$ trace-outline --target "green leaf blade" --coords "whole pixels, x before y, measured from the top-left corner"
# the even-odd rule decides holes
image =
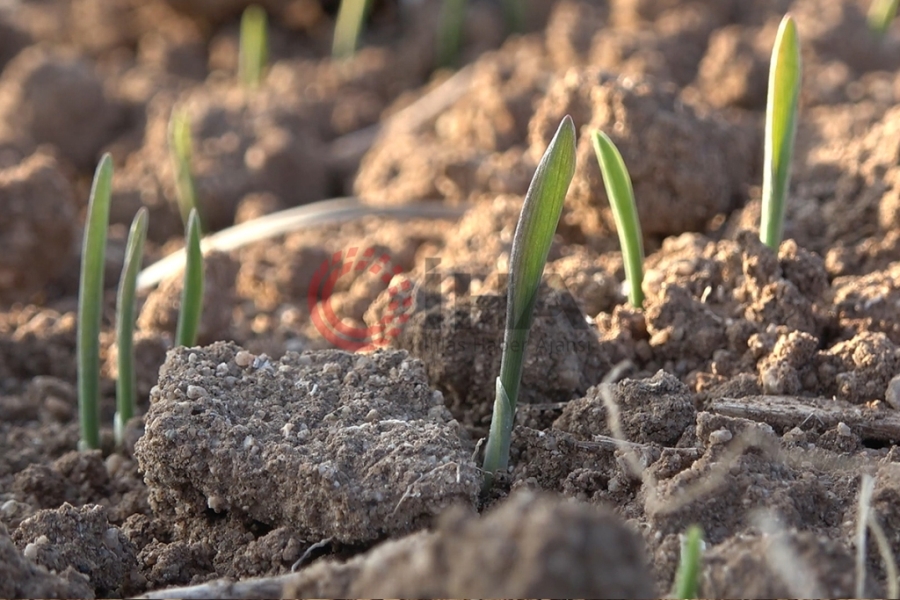
[[[193,149],[190,119],[186,110],[182,109],[174,109],[171,114],[169,125],[169,144],[173,168],[175,175],[176,197],[184,226],[187,227],[189,214],[193,210],[197,210],[199,215],[196,190],[191,168]]]
[[[703,541],[703,530],[697,525],[690,525],[687,530],[682,541],[681,556],[676,576],[673,597],[682,600],[690,600],[698,597]]]
[[[137,278],[141,263],[148,225],[148,212],[145,207],[141,207],[133,220],[126,245],[126,255],[117,295],[116,330],[118,354],[117,361],[118,376],[116,389],[117,409],[114,428],[117,446],[122,447],[124,426],[134,415],[136,376],[134,366],[133,336],[135,323],[134,314],[135,293]]]
[[[203,258],[200,243],[200,229],[199,220],[196,210],[192,210],[189,216],[186,232],[186,263],[179,316],[176,332],[176,344],[180,346],[191,347],[195,345],[202,309],[204,286]]]
[[[885,35],[891,23],[896,16],[900,5],[900,0],[873,0],[868,12],[867,17],[870,29],[879,37]]]
[[[539,164],[526,194],[514,237],[511,254],[508,288],[507,316],[500,376],[497,382],[494,413],[497,425],[493,419],[485,453],[485,491],[489,488],[495,472],[507,466],[510,440],[529,331],[533,318],[533,311],[544,267],[561,214],[564,201],[575,170],[576,134],[573,120],[567,115],[562,121]]]
[[[242,15],[240,28],[239,73],[239,79],[243,85],[249,89],[256,89],[261,85],[268,60],[267,14],[263,8],[258,5],[249,5]]]
[[[789,14],[782,19],[771,58],[765,132],[765,150],[763,171],[762,210],[760,238],[769,247],[777,249],[782,239],[786,199],[790,177],[790,171],[797,121],[801,75],[801,59],[796,23]]]
[[[458,60],[464,30],[466,11],[468,0],[443,0],[439,22],[439,26],[437,42],[437,57],[438,65],[442,67],[452,67]]]
[[[100,351],[99,337],[102,321],[105,258],[111,198],[111,183],[113,172],[113,163],[109,154],[105,154],[96,168],[89,199],[88,211],[82,250],[78,308],[77,343],[77,367],[79,414],[81,433],[80,448],[95,449],[100,447],[99,426]]]
[[[623,257],[629,289],[629,299],[633,307],[641,308],[644,298],[642,287],[644,254],[642,233],[638,216],[631,180],[622,156],[610,138],[603,131],[596,131],[592,136],[593,146],[599,163],[604,184],[613,212]]]
[[[342,0],[339,9],[335,27],[335,31],[332,49],[332,57],[336,59],[348,58],[354,54],[357,48],[360,35],[368,12],[370,0]]]

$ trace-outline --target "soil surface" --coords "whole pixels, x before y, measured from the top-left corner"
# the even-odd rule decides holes
[[[236,81],[239,23],[245,0],[48,0],[0,4],[0,249],[0,597],[276,597],[653,597],[671,591],[684,532],[693,523],[704,529],[701,597],[884,596],[900,544],[900,25],[878,38],[867,29],[868,0],[530,0],[523,32],[507,35],[499,1],[470,1],[456,72],[435,67],[440,2],[375,1],[356,56],[336,62],[329,57],[337,1],[268,0],[271,62],[260,89],[246,90]],[[352,195],[358,200],[320,205],[313,223],[270,238],[206,253],[204,307],[197,348],[173,348],[181,291],[178,268],[139,292],[135,351],[138,416],[126,425],[123,448],[112,437],[116,379],[115,300],[128,227],[141,205],[151,212],[145,267],[183,246],[168,138],[168,118],[176,108],[191,118],[193,166],[204,229],[212,233],[325,199]],[[523,196],[545,147],[565,114],[578,128],[577,167],[537,299],[507,471],[487,496],[481,494],[481,441],[488,432],[502,351],[509,255]],[[76,352],[78,273],[88,192],[94,168],[105,151],[115,162],[101,345],[102,449],[79,452]],[[779,21],[790,10],[798,24],[804,72],[784,242],[774,251],[758,241],[763,133],[769,58]],[[603,129],[620,149],[632,177],[647,252],[642,309],[627,304],[619,240],[588,134]]]

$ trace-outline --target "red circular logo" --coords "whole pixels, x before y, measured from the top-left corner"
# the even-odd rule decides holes
[[[389,256],[370,247],[361,252],[358,247],[352,247],[336,253],[322,263],[311,279],[307,299],[312,321],[321,335],[337,348],[353,352],[371,350],[386,346],[392,338],[396,338],[412,313],[414,296],[412,292],[413,286],[408,278],[395,278],[402,273],[402,267],[393,264]],[[376,276],[387,288],[389,301],[378,323],[370,326],[361,326],[336,314],[332,306],[332,298],[337,282],[344,277],[356,278],[367,275]]]

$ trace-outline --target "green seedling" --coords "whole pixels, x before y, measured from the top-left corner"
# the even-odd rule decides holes
[[[112,160],[109,154],[104,154],[96,170],[91,189],[82,250],[78,308],[77,343],[77,370],[79,415],[81,432],[80,449],[96,449],[100,447],[99,424],[99,394],[100,366],[99,339],[102,314],[105,259],[113,167]]]
[[[873,0],[867,15],[868,22],[871,29],[877,36],[883,36],[887,31],[891,23],[896,16],[900,5],[900,0]]]
[[[503,10],[507,31],[510,33],[518,33],[524,31],[525,16],[527,13],[527,8],[528,0],[503,0]]]
[[[566,115],[539,163],[526,195],[513,240],[510,260],[506,324],[500,376],[496,379],[495,400],[483,466],[485,492],[490,489],[496,471],[507,468],[512,429],[525,354],[525,347],[533,318],[533,312],[542,275],[553,237],[559,222],[565,197],[575,170],[576,134],[572,118]]]
[[[348,58],[355,53],[364,22],[368,12],[370,0],[342,0],[338,12],[332,49],[332,57],[336,59]]]
[[[592,137],[593,145],[600,167],[604,184],[614,217],[622,251],[629,291],[629,300],[634,308],[641,308],[644,300],[642,288],[644,255],[642,235],[630,177],[621,155],[609,137],[601,131],[596,131]]]
[[[114,425],[116,443],[120,448],[123,444],[124,425],[134,416],[135,398],[135,377],[133,344],[134,318],[134,305],[137,276],[140,269],[144,243],[148,226],[148,210],[142,206],[135,216],[129,234],[126,247],[126,254],[117,295],[116,332],[118,353],[117,358],[118,377],[116,390],[117,408]]]
[[[193,154],[190,122],[186,109],[174,109],[171,115],[169,125],[169,136],[170,154],[175,175],[176,195],[179,208],[184,226],[187,227],[189,214],[194,210],[198,210],[196,189],[191,169],[192,154]]]
[[[246,88],[255,89],[261,85],[268,60],[267,16],[265,10],[257,5],[251,5],[246,8],[242,16],[240,30],[240,42],[238,75],[241,82]]]
[[[771,59],[766,116],[760,239],[770,248],[777,249],[782,239],[785,209],[796,128],[801,74],[801,61],[797,30],[794,20],[790,15],[785,15],[779,27]]]
[[[699,581],[703,540],[703,531],[698,525],[691,525],[687,530],[682,540],[680,561],[676,575],[672,596],[677,599],[686,600],[697,598],[699,590]]]
[[[439,66],[446,67],[454,66],[458,59],[461,46],[465,22],[465,13],[468,0],[443,0],[439,24],[437,53]]]
[[[200,243],[200,227],[199,218],[196,210],[192,210],[189,216],[186,231],[186,260],[180,309],[176,333],[176,345],[190,347],[195,346],[202,308],[204,282],[203,259]]]

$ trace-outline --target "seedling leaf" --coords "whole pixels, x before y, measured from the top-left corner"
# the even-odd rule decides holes
[[[100,447],[99,428],[99,385],[100,373],[99,336],[101,325],[105,260],[113,168],[112,160],[109,154],[104,154],[95,172],[89,199],[88,210],[82,250],[78,308],[77,343],[77,369],[79,412],[81,434],[80,449],[95,449]]]
[[[496,390],[494,418],[500,417],[498,424],[492,423],[485,453],[485,491],[491,486],[494,472],[507,466],[511,432],[524,360],[525,347],[533,318],[533,311],[545,263],[560,217],[565,197],[575,169],[575,128],[571,117],[565,116],[539,164],[526,194],[513,241],[510,260],[506,326],[500,376]]]
[[[179,316],[176,333],[176,344],[180,346],[191,347],[195,345],[201,314],[204,289],[203,258],[200,245],[200,231],[199,220],[196,210],[192,210],[189,216],[186,234],[186,263]]]
[[[680,561],[676,575],[673,597],[682,600],[690,600],[698,597],[699,589],[699,581],[703,540],[703,531],[698,525],[690,525],[682,538]]]
[[[797,30],[793,18],[788,14],[782,20],[778,30],[771,60],[766,117],[762,199],[762,213],[760,235],[762,242],[776,250],[782,239],[785,208],[796,127],[801,74],[801,62]]]
[[[267,16],[265,10],[257,5],[249,5],[242,14],[240,33],[239,71],[239,79],[245,87],[252,89],[258,88],[261,84],[268,60]]]
[[[148,210],[142,206],[133,220],[126,245],[126,254],[117,295],[116,329],[117,341],[117,366],[118,374],[116,394],[117,400],[117,410],[114,423],[114,431],[117,445],[121,447],[123,443],[124,426],[134,414],[135,398],[135,377],[133,344],[134,318],[134,302],[137,277],[141,266],[141,261],[148,224]]]
[[[469,0],[443,0],[439,22],[438,41],[437,53],[439,66],[450,67],[457,62],[462,41],[465,19],[466,7]]]
[[[342,0],[338,12],[332,49],[332,57],[336,59],[348,58],[353,55],[356,50],[362,29],[369,7],[370,0]]]
[[[597,131],[591,136],[600,167],[604,184],[612,209],[620,242],[629,289],[629,299],[633,307],[641,308],[644,298],[642,288],[644,254],[642,235],[630,177],[621,155],[611,139],[602,131]]]
[[[174,109],[171,114],[169,126],[169,140],[172,163],[175,175],[176,196],[184,226],[187,227],[189,213],[193,210],[198,210],[196,190],[191,169],[191,162],[193,153],[190,121],[186,109]]]
[[[882,36],[886,33],[897,13],[900,6],[900,0],[874,0],[870,6],[867,17],[870,28],[877,36]]]

